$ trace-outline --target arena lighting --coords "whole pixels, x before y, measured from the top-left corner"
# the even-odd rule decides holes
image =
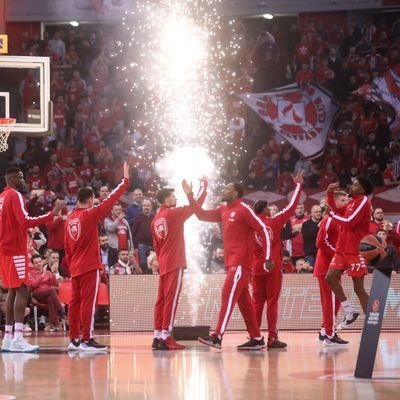
[[[271,14],[267,13],[265,14],[263,14],[262,17],[269,20],[271,20],[275,17]]]
[[[77,21],[70,21],[70,25],[74,27],[77,27],[81,24]]]

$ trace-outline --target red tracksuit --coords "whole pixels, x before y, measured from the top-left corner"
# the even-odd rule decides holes
[[[252,285],[253,287],[253,302],[257,319],[258,325],[261,326],[263,309],[266,301],[267,306],[268,336],[269,340],[275,340],[278,335],[277,323],[278,317],[278,302],[282,285],[282,243],[280,237],[281,231],[290,218],[297,206],[302,192],[302,184],[298,183],[288,206],[272,218],[266,215],[259,216],[266,226],[272,241],[272,259],[274,262],[274,268],[270,273],[263,268],[264,260],[263,250],[256,237],[255,257],[254,261]]]
[[[331,337],[334,333],[335,320],[335,316],[337,316],[340,306],[340,302],[333,293],[331,288],[328,284],[325,279],[327,273],[333,256],[334,255],[340,229],[336,221],[329,216],[325,216],[321,222],[317,237],[316,244],[318,249],[313,274],[318,280],[320,291],[321,303],[323,320],[321,327],[325,329],[327,335]]]
[[[215,334],[220,335],[224,334],[235,304],[238,303],[240,311],[246,324],[247,329],[251,338],[257,338],[261,336],[250,294],[248,288],[254,256],[254,234],[257,232],[261,241],[263,249],[265,249],[263,256],[264,260],[271,259],[271,243],[270,236],[264,224],[248,205],[243,202],[241,198],[229,204],[220,207],[214,210],[204,210],[196,205],[196,214],[200,220],[214,222],[222,222],[223,226],[224,254],[225,265],[227,268],[227,276],[222,291],[221,308]]]
[[[50,213],[37,217],[30,217],[27,213],[24,200],[21,194],[16,190],[7,185],[0,197],[0,271],[2,278],[2,283],[5,288],[13,288],[20,287],[22,284],[29,285],[29,278],[27,272],[27,267],[29,263],[27,251],[27,229],[43,224],[51,222],[54,214]]]
[[[151,223],[154,249],[155,249],[159,265],[159,275],[160,273],[158,292],[154,313],[154,327],[156,331],[164,330],[171,332],[173,328],[177,306],[178,306],[183,277],[183,272],[186,267],[186,262],[184,232],[184,222],[194,214],[194,207],[195,201],[192,194],[188,195],[190,206],[173,207],[173,208],[162,205]],[[203,205],[206,195],[206,188],[207,182],[201,182],[200,190],[197,196],[199,203]]]
[[[359,254],[358,248],[361,239],[369,233],[369,228],[371,212],[371,204],[366,195],[360,195],[354,196],[350,202],[345,207],[338,209],[335,204],[333,193],[328,192],[327,200],[333,211],[330,212],[331,217],[336,221],[340,227],[340,232],[335,253],[330,264],[330,268],[343,270],[347,270],[348,275],[352,277],[359,277],[369,273],[364,259]]]
[[[76,208],[66,220],[64,241],[67,263],[69,267],[72,279],[72,298],[69,307],[69,317],[70,339],[79,339],[79,334],[80,322],[82,325],[82,340],[87,341],[93,337],[94,323],[94,316],[100,279],[99,272],[101,268],[101,264],[99,248],[98,224],[100,219],[104,218],[111,209],[113,205],[125,191],[128,187],[129,183],[128,179],[124,178],[118,187],[101,203],[91,208]]]

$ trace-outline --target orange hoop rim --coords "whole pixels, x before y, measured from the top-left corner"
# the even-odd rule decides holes
[[[11,126],[15,125],[16,121],[16,118],[0,118],[0,127],[3,126]]]

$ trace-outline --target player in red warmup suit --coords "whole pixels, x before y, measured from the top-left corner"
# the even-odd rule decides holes
[[[264,339],[261,335],[248,287],[254,258],[254,234],[257,232],[265,252],[263,256],[266,269],[273,269],[273,262],[271,258],[271,239],[263,222],[242,199],[243,189],[239,183],[229,183],[223,191],[221,200],[228,203],[214,210],[204,210],[196,203],[196,215],[200,220],[212,222],[222,222],[223,228],[224,254],[224,260],[227,270],[227,274],[222,291],[221,305],[217,327],[212,335],[198,338],[201,343],[220,349],[224,333],[235,305],[237,302],[246,325],[250,338],[248,342],[238,346],[238,350],[260,350],[266,347]]]
[[[337,316],[340,306],[340,302],[333,292],[331,288],[326,281],[326,275],[336,248],[340,228],[337,222],[329,215],[325,215],[320,225],[316,241],[316,245],[318,250],[313,274],[318,280],[320,291],[323,321],[321,325],[321,329],[319,335],[319,340],[327,346],[338,345],[345,345],[349,343],[341,338],[335,333],[335,317]],[[348,201],[347,193],[338,191],[334,195],[334,200],[338,209],[345,207]],[[329,205],[326,212],[330,211]]]
[[[263,310],[266,302],[267,306],[268,338],[267,347],[270,349],[283,348],[287,347],[287,344],[278,340],[278,330],[277,326],[278,314],[278,302],[282,285],[282,250],[281,231],[288,221],[296,208],[302,192],[303,175],[303,171],[299,170],[296,176],[293,176],[293,180],[296,186],[292,197],[287,207],[272,217],[269,216],[268,202],[265,200],[260,200],[255,203],[254,209],[256,213],[265,225],[271,237],[272,245],[271,257],[274,263],[274,268],[270,271],[264,269],[264,251],[260,245],[260,241],[257,235],[255,239],[255,250],[252,279],[253,295],[253,303],[258,324],[261,328]]]
[[[190,206],[176,207],[177,200],[174,193],[174,189],[168,188],[161,189],[157,194],[157,199],[161,206],[151,223],[153,242],[159,265],[159,282],[158,293],[154,313],[154,337],[152,345],[152,350],[179,350],[184,348],[185,346],[178,344],[170,335],[172,331],[181,290],[184,270],[186,267],[186,262],[184,232],[184,222],[194,214],[194,199],[191,187],[184,187],[188,190],[186,192]],[[196,197],[201,205],[205,201],[206,193],[207,181],[202,179],[199,192]]]
[[[16,167],[12,167],[6,170],[5,179],[7,185],[0,196],[0,271],[3,287],[9,288],[6,303],[6,314],[5,335],[0,349],[4,352],[33,352],[38,350],[40,346],[33,346],[26,342],[22,335],[25,308],[27,304],[29,280],[27,269],[29,262],[27,248],[27,229],[51,222],[54,216],[60,214],[61,208],[55,207],[53,211],[38,217],[30,217],[26,211],[25,202],[19,191],[23,189],[25,183],[22,171]],[[14,329],[15,333],[13,339],[12,330],[12,325],[15,320]]]
[[[340,278],[344,271],[347,271],[348,275],[352,277],[354,290],[359,300],[365,314],[368,301],[368,295],[364,287],[364,276],[368,271],[365,261],[361,256],[358,249],[361,239],[369,233],[369,228],[372,206],[367,196],[373,192],[373,184],[367,177],[360,175],[354,181],[350,190],[351,201],[343,208],[337,208],[334,199],[334,192],[338,190],[339,184],[337,183],[330,184],[327,190],[327,198],[329,206],[332,208],[330,215],[339,224],[340,228],[339,238],[336,247],[335,253],[330,264],[326,279],[332,290],[340,301],[345,313],[342,323],[337,326],[337,329],[342,329],[354,322],[358,317],[360,313],[355,312],[345,295],[342,286],[340,282]]]
[[[64,241],[67,263],[69,267],[72,280],[72,297],[69,307],[69,316],[70,342],[68,350],[73,351],[80,350],[89,352],[104,351],[108,348],[96,342],[93,337],[94,325],[94,317],[100,279],[101,262],[100,258],[98,228],[99,221],[109,213],[113,205],[129,187],[129,166],[125,162],[123,179],[116,189],[98,205],[94,206],[94,191],[90,188],[81,188],[78,193],[78,206],[69,216],[66,221]],[[82,340],[80,340],[80,324],[82,328]]]

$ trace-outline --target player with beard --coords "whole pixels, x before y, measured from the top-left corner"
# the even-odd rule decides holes
[[[265,225],[271,237],[272,245],[271,257],[274,263],[274,268],[270,271],[264,269],[264,256],[258,235],[256,235],[255,252],[252,280],[253,294],[253,300],[258,326],[261,326],[263,310],[266,302],[267,306],[268,338],[267,347],[270,349],[278,349],[287,347],[287,343],[281,342],[278,338],[278,330],[277,326],[278,316],[278,304],[282,283],[282,249],[281,232],[295,210],[300,199],[302,191],[303,175],[303,171],[299,170],[296,176],[292,177],[295,184],[295,189],[291,199],[287,207],[271,217],[267,200],[258,200],[253,207],[255,212]]]
[[[354,322],[359,316],[348,301],[344,293],[340,280],[342,274],[345,270],[351,278],[352,277],[354,290],[365,314],[368,301],[368,295],[364,287],[364,277],[368,272],[365,260],[359,253],[358,247],[361,239],[369,233],[369,229],[371,212],[371,204],[367,196],[373,192],[373,184],[367,177],[360,175],[352,183],[350,191],[351,201],[344,207],[338,208],[334,200],[334,193],[340,188],[338,183],[330,184],[327,190],[327,195],[328,203],[332,210],[329,214],[337,222],[340,227],[339,238],[336,246],[335,253],[330,264],[326,279],[332,290],[341,303],[345,313],[342,323],[338,325],[337,329],[342,329]]]
[[[27,244],[27,229],[40,225],[52,222],[54,217],[60,214],[62,207],[57,204],[52,212],[36,217],[30,217],[26,211],[25,202],[20,192],[24,187],[25,183],[22,171],[16,167],[10,167],[5,174],[6,186],[0,197],[0,270],[3,288],[9,288],[6,303],[6,314],[5,335],[0,349],[4,352],[33,352],[38,350],[39,346],[29,345],[22,336],[25,309],[28,299],[29,291],[28,287],[30,284],[27,270],[29,262]],[[12,334],[12,323],[14,322],[14,338]]]
[[[271,256],[271,239],[263,222],[243,200],[243,187],[238,183],[230,183],[224,188],[221,200],[227,204],[213,210],[204,210],[196,203],[196,214],[199,219],[205,221],[223,223],[224,258],[227,274],[222,291],[221,305],[217,327],[212,335],[198,338],[201,343],[220,349],[225,331],[235,305],[237,302],[246,325],[250,338],[248,342],[238,346],[238,350],[260,350],[266,347],[265,343],[260,331],[248,287],[253,264],[254,252],[254,233],[258,233],[264,253],[263,257],[266,269],[271,270],[274,266]]]

